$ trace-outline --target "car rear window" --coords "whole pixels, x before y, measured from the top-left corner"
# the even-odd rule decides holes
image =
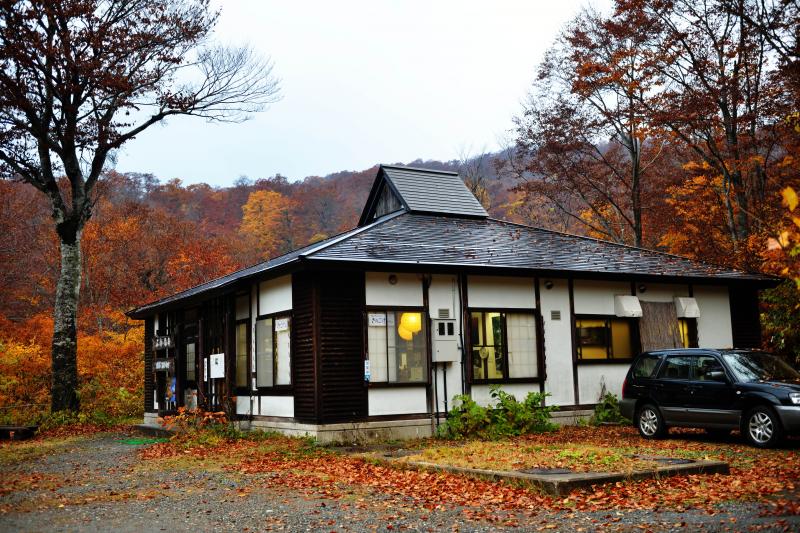
[[[654,355],[644,355],[637,360],[633,367],[632,372],[633,377],[638,378],[652,378],[658,365],[660,358]]]
[[[672,356],[667,358],[659,373],[659,378],[672,379],[680,379],[687,380],[689,379],[692,360],[692,356]]]

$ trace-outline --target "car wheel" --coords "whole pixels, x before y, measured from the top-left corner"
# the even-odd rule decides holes
[[[667,430],[660,412],[656,406],[652,404],[645,404],[639,409],[637,417],[637,427],[641,436],[648,439],[653,439],[662,438],[667,434]]]
[[[778,419],[773,410],[765,406],[759,406],[748,411],[743,421],[742,433],[751,445],[761,448],[768,448],[773,446],[779,442],[782,436],[782,428]]]

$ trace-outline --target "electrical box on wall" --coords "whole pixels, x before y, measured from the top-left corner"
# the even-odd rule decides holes
[[[436,363],[443,362],[456,362],[460,361],[460,352],[458,342],[458,333],[456,329],[456,321],[452,319],[432,319],[432,362]]]

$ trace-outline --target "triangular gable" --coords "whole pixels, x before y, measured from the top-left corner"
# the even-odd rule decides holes
[[[472,218],[487,218],[488,214],[478,200],[468,189],[457,173],[453,172],[388,165],[381,165],[374,181],[359,222],[359,227],[388,214],[402,210],[408,212],[436,214]]]

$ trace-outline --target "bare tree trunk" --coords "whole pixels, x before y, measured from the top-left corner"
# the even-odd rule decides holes
[[[54,314],[54,328],[52,344],[52,401],[51,408],[53,412],[65,410],[77,411],[79,407],[79,399],[77,393],[78,380],[77,361],[77,312],[81,280],[81,231],[77,231],[74,239],[61,237],[60,247],[61,255],[61,269],[57,286]]]

